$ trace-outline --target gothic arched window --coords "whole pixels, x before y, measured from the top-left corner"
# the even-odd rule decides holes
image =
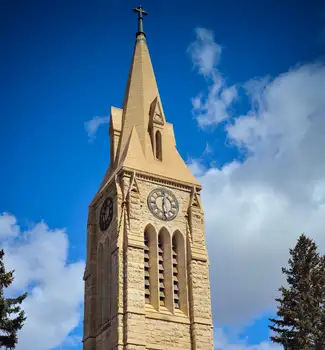
[[[158,240],[158,261],[159,281],[159,301],[161,306],[165,306],[165,278],[164,249],[165,248],[163,243],[162,236],[160,233]]]
[[[180,289],[179,282],[179,276],[178,278],[179,268],[178,264],[179,256],[179,252],[177,240],[175,236],[176,235],[174,235],[172,243],[172,253],[173,273],[173,297],[175,310],[180,308],[179,301],[179,287]]]
[[[110,241],[107,239],[104,246],[104,255],[103,262],[104,260],[103,273],[103,298],[102,296],[103,322],[107,322],[110,318],[111,294],[111,252]]]
[[[185,313],[187,313],[187,295],[186,272],[186,266],[185,245],[184,238],[182,234],[178,231],[173,233],[172,246],[172,254],[173,276],[173,300],[175,309],[179,309]]]
[[[158,160],[162,161],[162,138],[161,133],[158,129],[155,134],[155,139],[156,153],[155,155]]]
[[[97,328],[98,328],[102,325],[103,321],[103,314],[102,310],[103,298],[103,285],[104,273],[103,268],[104,264],[103,259],[103,248],[102,244],[99,244],[97,254],[97,298],[96,302],[97,314]]]
[[[148,225],[144,232],[144,285],[145,303],[153,305],[158,310],[158,287],[157,283],[158,279],[157,258],[157,235],[155,230],[152,225]]]
[[[150,302],[150,265],[149,246],[149,239],[148,234],[146,231],[144,234],[144,279],[145,297],[145,301],[148,305]]]
[[[160,306],[164,306],[172,312],[173,308],[173,299],[172,295],[173,291],[172,286],[172,276],[171,253],[171,240],[170,235],[166,228],[162,228],[159,233],[158,240],[158,259],[159,281],[159,296]]]

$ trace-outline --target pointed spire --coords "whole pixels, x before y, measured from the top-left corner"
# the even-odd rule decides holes
[[[152,65],[144,33],[140,33],[137,37],[130,69],[128,81],[125,93],[123,105],[122,130],[120,142],[117,159],[120,161],[133,127],[135,127],[139,138],[143,154],[145,155],[149,152],[153,152],[148,149],[151,142],[148,131],[150,107],[152,103],[156,98],[160,101],[160,98],[155,76]]]
[[[104,185],[113,173],[122,167],[184,182],[199,185],[199,183],[192,175],[177,151],[174,135],[173,126],[166,121],[148,48],[145,35],[143,31],[142,18],[144,14],[143,10],[139,6],[139,21],[141,18],[137,35],[122,108],[120,113],[116,113],[111,117],[117,119],[121,117],[120,130],[113,126],[117,125],[116,120],[112,120],[112,134],[117,135],[118,139],[118,146],[112,157],[111,165],[104,181]]]

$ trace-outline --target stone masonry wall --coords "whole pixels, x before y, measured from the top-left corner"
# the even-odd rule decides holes
[[[145,332],[146,336],[146,349],[165,350],[169,349],[180,350],[187,350],[191,349],[191,345],[190,326],[189,324],[176,323],[162,320],[152,319],[146,318]]]
[[[167,350],[171,349],[180,350],[213,350],[208,262],[205,246],[203,222],[203,213],[197,208],[189,214],[189,209],[193,196],[193,191],[189,186],[174,185],[146,177],[138,176],[134,173],[123,177],[122,192],[124,184],[128,183],[124,189],[124,194],[121,198],[120,192],[113,223],[107,234],[115,236],[112,258],[112,270],[114,277],[111,282],[116,285],[112,290],[112,312],[110,324],[96,335],[96,347],[90,346],[84,350]],[[187,297],[185,313],[179,310],[156,309],[150,305],[145,305],[144,294],[144,230],[150,223],[158,235],[161,229],[167,230],[171,239],[174,232],[178,231],[183,235],[185,242]],[[157,218],[150,212],[147,203],[147,199],[150,192],[157,187],[167,188],[173,192],[179,201],[179,213],[173,221],[164,221]],[[97,221],[102,200],[97,205]],[[104,196],[111,195],[118,195],[108,191]],[[100,232],[99,238],[106,234]],[[124,210],[122,206],[123,200],[125,204]],[[196,221],[191,223],[193,217]],[[130,190],[126,190],[128,185]]]

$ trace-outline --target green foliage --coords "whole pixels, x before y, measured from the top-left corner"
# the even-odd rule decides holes
[[[277,313],[278,319],[271,318],[270,321],[274,324],[268,327],[276,334],[270,337],[272,341],[283,345],[285,350],[325,350],[325,256],[320,256],[317,251],[317,247],[314,241],[302,234],[299,238],[295,248],[290,250],[289,268],[282,268],[282,271],[286,276],[288,287],[282,287],[278,290],[283,294],[275,300],[279,303]]]
[[[14,349],[17,343],[17,331],[22,328],[24,322],[26,318],[23,309],[22,311],[20,305],[27,295],[26,293],[16,298],[4,298],[4,288],[7,288],[12,282],[14,278],[13,273],[15,271],[6,272],[5,267],[3,261],[4,251],[0,249],[0,348],[3,347],[11,349]]]

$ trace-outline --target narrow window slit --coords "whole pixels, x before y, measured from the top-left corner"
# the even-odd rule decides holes
[[[145,299],[145,303],[149,304],[150,302],[150,267],[149,248],[149,242],[147,233],[145,233],[144,242],[144,281]]]
[[[179,289],[178,270],[178,255],[177,246],[175,238],[173,240],[172,252],[173,272],[173,296],[175,309],[179,309],[180,308],[179,299]]]
[[[163,257],[164,253],[163,249],[163,245],[159,236],[158,250],[159,276],[159,296],[160,304],[161,306],[165,306],[165,290],[164,271],[164,264]]]
[[[156,151],[156,159],[162,161],[162,139],[160,131],[156,131],[155,137]]]

